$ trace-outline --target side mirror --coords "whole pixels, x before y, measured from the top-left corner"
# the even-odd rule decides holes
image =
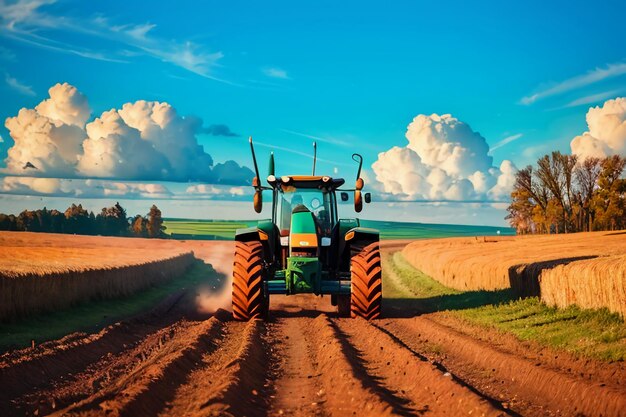
[[[370,194],[369,192],[364,194],[364,199],[365,203],[369,204],[370,202],[371,204],[371,192]]]
[[[261,190],[257,190],[254,194],[253,201],[254,209],[256,213],[261,213],[262,209],[262,192]]]
[[[361,212],[363,203],[362,199],[362,195],[361,191],[364,185],[364,183],[363,179],[359,177],[356,181],[355,188],[356,189],[354,193],[354,202],[355,210],[357,213]]]
[[[354,204],[355,210],[357,213],[361,212],[363,203],[362,198],[362,194],[360,190],[356,190],[354,193]]]
[[[349,200],[349,196],[347,192],[342,192],[340,193],[341,201],[343,202],[347,202]]]

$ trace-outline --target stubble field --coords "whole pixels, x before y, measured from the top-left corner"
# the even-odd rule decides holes
[[[139,314],[112,323],[97,331],[73,334],[31,347],[7,351],[0,356],[0,415],[99,415],[103,416],[214,415],[255,416],[278,415],[310,416],[381,415],[591,415],[618,416],[626,407],[626,372],[623,361],[604,361],[558,349],[451,314],[471,307],[464,304],[472,293],[433,296],[434,284],[412,278],[410,266],[393,264],[407,242],[383,242],[384,282],[384,318],[373,322],[338,317],[327,297],[301,296],[277,296],[272,299],[270,317],[268,321],[234,322],[229,311],[233,242],[177,242],[86,238],[81,244],[101,248],[194,251],[196,257],[213,267],[204,270],[203,290],[191,286],[164,298]],[[59,245],[69,237],[49,235],[48,245]]]

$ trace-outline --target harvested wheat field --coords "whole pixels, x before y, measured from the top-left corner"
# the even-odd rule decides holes
[[[94,333],[76,333],[32,347],[0,353],[0,415],[115,416],[396,416],[478,416],[619,416],[626,407],[626,371],[623,364],[600,362],[520,341],[508,335],[472,326],[441,313],[420,314],[421,301],[404,294],[392,271],[385,271],[384,319],[369,322],[359,319],[339,318],[328,297],[321,298],[310,295],[272,297],[268,321],[234,322],[231,313],[222,309],[230,304],[230,298],[210,293],[200,300],[194,287],[186,293],[167,298],[142,315],[116,322]],[[214,265],[213,275],[230,276],[234,242],[193,242],[126,240],[105,238],[100,248],[126,247],[201,251],[203,261]],[[384,260],[405,245],[400,242],[382,243]],[[98,238],[76,238],[98,248]],[[230,295],[228,284],[221,291]]]
[[[194,249],[200,257],[208,250],[202,243],[187,246],[176,241],[64,235],[54,234],[15,232],[0,232],[0,320],[11,320],[39,312],[56,310],[89,300],[126,296],[158,283],[165,282],[183,274],[194,260]]]
[[[539,295],[546,303],[562,307],[573,304],[586,308],[605,307],[626,317],[626,232],[599,232],[558,235],[526,236],[495,238],[449,238],[437,240],[412,242],[403,251],[403,255],[415,267],[448,287],[462,290],[491,290],[512,288],[522,295]]]

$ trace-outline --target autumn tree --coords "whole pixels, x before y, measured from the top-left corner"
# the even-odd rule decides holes
[[[152,206],[148,215],[147,230],[148,237],[154,238],[162,236],[165,229],[161,215],[161,212],[156,205],[152,205]]]
[[[530,166],[518,171],[511,196],[512,201],[508,209],[509,213],[507,217],[509,223],[521,233],[533,232],[550,233],[626,228],[626,180],[621,177],[626,166],[626,157],[612,156],[604,159],[588,158],[579,162],[575,156],[565,155],[554,151],[551,155],[546,155],[538,160],[536,169]]]
[[[625,227],[625,199],[626,195],[623,184],[624,180],[620,178],[626,165],[626,158],[615,155],[604,159],[601,163],[601,170],[597,180],[598,188],[592,200],[592,208],[595,212],[594,225],[594,229],[599,230],[615,230],[616,228]]]
[[[148,223],[147,219],[140,215],[136,215],[133,219],[132,221],[132,225],[131,226],[133,235],[134,235],[138,237],[146,237],[147,235],[147,223]]]
[[[559,210],[562,214],[562,223],[564,231],[567,233],[570,225],[572,214],[573,188],[574,169],[577,162],[577,157],[573,155],[564,155],[557,151],[550,155],[546,155],[537,161],[538,169],[537,167],[536,175],[543,189],[547,190],[552,198],[556,200],[553,204],[559,205],[561,209]],[[559,226],[557,222],[557,231]]]
[[[582,219],[582,223],[579,230],[587,231],[591,231],[591,227],[593,222],[593,212],[591,208],[591,205],[594,194],[598,186],[598,181],[601,170],[601,162],[600,158],[594,157],[590,157],[581,162],[575,170],[575,176],[578,188],[579,196],[579,202],[581,210]]]

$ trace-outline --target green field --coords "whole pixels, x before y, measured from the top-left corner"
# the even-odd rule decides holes
[[[361,226],[378,229],[381,233],[381,239],[418,239],[463,236],[486,236],[503,235],[514,235],[516,230],[506,227],[475,226],[416,223],[361,220]],[[167,234],[176,239],[221,240],[233,240],[236,229],[248,227],[256,225],[257,221],[227,221],[180,219],[165,219],[164,224]]]

